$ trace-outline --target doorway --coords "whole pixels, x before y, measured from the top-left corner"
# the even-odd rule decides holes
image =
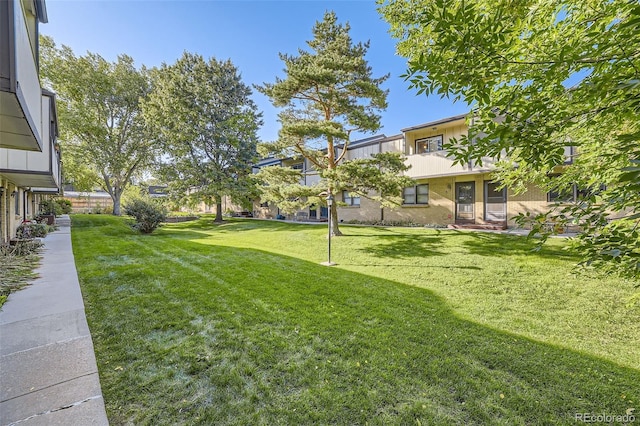
[[[473,223],[475,220],[475,211],[474,207],[475,201],[475,182],[458,182],[455,184],[456,200],[456,218],[455,216],[456,223]]]
[[[498,183],[490,181],[485,181],[484,186],[484,219],[489,222],[506,222],[506,188],[498,189],[499,185]]]

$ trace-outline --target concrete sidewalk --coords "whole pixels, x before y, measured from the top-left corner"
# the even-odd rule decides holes
[[[42,240],[45,244],[41,266],[37,270],[39,277],[30,286],[11,294],[0,312],[0,425],[108,425],[97,369],[93,345],[86,319],[83,302],[71,247],[69,216],[58,219],[59,229]]]

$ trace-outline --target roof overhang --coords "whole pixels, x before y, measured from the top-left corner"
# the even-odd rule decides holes
[[[426,129],[427,128],[431,128],[442,125],[451,123],[462,120],[466,120],[466,118],[470,114],[466,113],[459,115],[450,117],[439,120],[426,123],[402,129],[401,131],[404,133],[416,130]]]
[[[48,16],[46,7],[45,0],[36,0],[34,1],[35,5],[37,18],[38,18],[39,22],[44,23],[48,23]]]
[[[48,188],[60,191],[55,178],[50,172],[16,171],[0,170],[0,174],[19,187],[31,187]]]
[[[29,120],[25,114],[15,93],[4,91],[0,91],[0,147],[5,148],[17,149],[31,151],[42,151],[42,147],[39,140],[34,135],[30,125]]]

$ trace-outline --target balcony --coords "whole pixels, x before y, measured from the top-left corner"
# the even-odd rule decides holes
[[[0,148],[0,174],[20,187],[31,187],[34,192],[59,192],[61,179],[60,172],[60,154],[56,144],[57,130],[55,103],[55,94],[45,91],[41,97],[42,108],[42,126],[39,132],[42,136],[44,144],[41,152],[34,152],[16,149]]]
[[[38,57],[37,30],[38,22],[46,22],[46,12],[43,1],[32,2],[18,0],[0,1],[0,147],[32,151],[43,151],[43,139],[41,133],[42,114],[41,109],[41,87],[39,82],[37,57]]]
[[[435,151],[437,152],[410,155],[406,157],[405,164],[412,166],[405,174],[414,179],[422,179],[456,175],[480,173],[485,173],[492,170],[496,161],[494,158],[487,157],[483,157],[483,161],[481,166],[475,163],[460,165],[461,164],[454,165],[453,159],[449,158],[446,151]]]

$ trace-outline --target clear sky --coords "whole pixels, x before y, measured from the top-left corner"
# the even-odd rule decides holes
[[[134,58],[137,65],[158,66],[163,63],[172,64],[186,51],[221,60],[230,59],[240,71],[244,82],[249,85],[275,81],[276,76],[284,77],[284,65],[278,56],[279,52],[293,54],[300,48],[307,50],[306,41],[312,39],[311,31],[315,22],[321,20],[325,11],[332,10],[336,12],[340,23],[350,22],[353,42],[370,41],[370,48],[366,57],[372,67],[374,78],[390,73],[390,77],[382,88],[389,89],[388,108],[382,114],[382,128],[377,134],[396,135],[404,128],[466,112],[469,108],[463,103],[453,104],[450,100],[416,94],[400,76],[406,69],[406,60],[395,54],[395,41],[388,33],[388,24],[380,17],[374,0],[326,1],[292,0],[286,1],[255,0],[46,0],[49,23],[41,25],[41,33],[52,37],[58,46],[62,44],[69,46],[79,56],[88,51],[99,54],[109,61],[114,61],[118,54],[126,54]],[[264,141],[276,140],[279,127],[277,112],[266,97],[254,91],[253,97],[263,115],[264,124],[258,135]]]

